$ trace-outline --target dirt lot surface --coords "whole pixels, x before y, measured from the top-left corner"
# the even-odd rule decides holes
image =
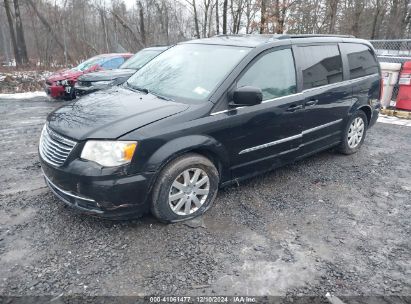
[[[60,104],[39,98],[31,100],[0,100],[0,295],[65,295],[76,294],[99,295],[275,295],[290,296],[335,294],[340,296],[349,295],[411,295],[411,127],[379,123],[370,130],[361,152],[351,156],[343,156],[330,150],[297,163],[220,191],[213,208],[199,220],[171,225],[165,225],[148,216],[138,220],[123,222],[111,222],[79,215],[62,206],[46,187],[42,178],[37,153],[38,138],[47,113]]]

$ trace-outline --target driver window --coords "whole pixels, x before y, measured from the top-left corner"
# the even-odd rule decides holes
[[[274,51],[266,54],[257,59],[247,71],[242,75],[237,83],[237,87],[248,86],[252,86],[260,88],[263,93],[263,101],[296,93],[296,77],[293,57],[291,49],[284,49],[282,50]]]

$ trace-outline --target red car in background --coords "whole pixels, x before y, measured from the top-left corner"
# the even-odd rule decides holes
[[[50,97],[57,99],[65,99],[70,100],[75,98],[74,87],[78,77],[84,74],[101,70],[114,69],[118,68],[121,64],[134,54],[129,53],[114,53],[110,54],[102,54],[91,58],[81,63],[76,67],[69,69],[60,71],[52,75],[46,79],[45,90]]]

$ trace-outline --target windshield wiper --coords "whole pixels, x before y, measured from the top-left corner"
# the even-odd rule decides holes
[[[149,91],[149,93],[161,99],[169,101],[174,101],[173,99],[159,94],[151,91]]]
[[[170,98],[159,94],[151,91],[146,88],[139,87],[131,84],[127,81],[126,83],[128,87],[134,90],[136,90],[142,92],[146,94],[151,94],[161,99],[169,101],[174,101],[174,100]]]
[[[145,88],[140,87],[133,85],[127,81],[126,83],[129,88],[142,92],[146,94],[150,93],[149,92],[149,90]]]

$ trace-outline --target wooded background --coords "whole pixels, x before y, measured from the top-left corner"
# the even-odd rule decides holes
[[[0,59],[5,63],[15,58],[17,65],[57,66],[77,63],[93,55],[111,52],[135,52],[145,47],[156,45],[169,45],[189,39],[213,36],[217,34],[286,33],[313,34],[348,34],[367,39],[394,39],[411,37],[411,0],[138,0],[128,6],[121,0],[0,0]]]

